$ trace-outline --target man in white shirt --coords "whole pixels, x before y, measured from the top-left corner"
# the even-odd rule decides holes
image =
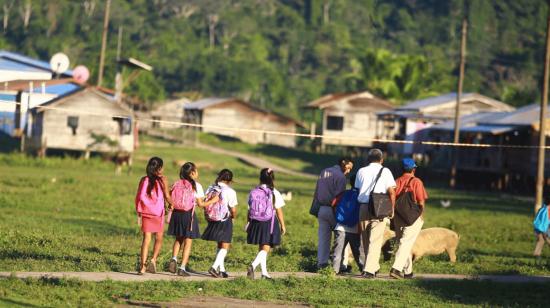
[[[361,235],[366,256],[366,260],[362,275],[365,278],[375,278],[377,273],[380,268],[379,262],[383,240],[384,231],[389,222],[389,218],[379,219],[375,219],[369,210],[368,205],[371,193],[387,193],[390,197],[393,207],[395,204],[395,193],[396,183],[390,170],[382,166],[383,160],[383,154],[381,150],[377,149],[371,149],[368,153],[368,157],[369,165],[360,169],[356,176],[355,187],[359,189],[358,201],[361,205],[360,208],[360,221]],[[383,169],[377,182],[376,178],[382,168]]]

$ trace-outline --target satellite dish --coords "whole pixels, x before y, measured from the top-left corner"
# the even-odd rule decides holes
[[[86,66],[81,65],[79,65],[73,69],[73,79],[77,82],[82,84],[86,82],[88,79],[90,75],[89,71]]]
[[[59,53],[54,54],[50,60],[50,66],[53,72],[57,74],[61,74],[65,72],[69,67],[69,60],[68,56],[63,53],[59,52]]]

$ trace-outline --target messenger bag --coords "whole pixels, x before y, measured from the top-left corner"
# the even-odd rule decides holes
[[[379,172],[375,180],[369,199],[369,211],[371,215],[371,219],[383,219],[392,216],[393,211],[393,207],[389,196],[387,192],[381,193],[374,193],[375,188],[378,181],[382,173],[385,168],[383,166]]]

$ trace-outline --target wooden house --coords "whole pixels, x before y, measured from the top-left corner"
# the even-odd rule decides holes
[[[377,113],[391,110],[393,106],[390,102],[377,97],[369,92],[365,91],[356,93],[344,93],[330,94],[308,103],[307,108],[309,109],[322,111],[322,144],[324,148],[327,145],[340,145],[352,147],[369,147],[373,145],[370,139],[379,138],[379,129],[377,121]]]
[[[182,98],[178,99],[165,102],[160,104],[154,108],[151,112],[151,116],[152,120],[157,120],[162,122],[152,122],[152,128],[169,129],[173,129],[182,127],[180,125],[176,125],[166,122],[182,122],[184,118],[184,105],[190,102],[190,100],[186,98]]]
[[[236,98],[205,98],[184,105],[185,115],[185,121],[205,125],[200,129],[205,132],[236,138],[248,143],[255,144],[261,143],[277,145],[287,147],[295,147],[296,144],[294,136],[261,133],[257,132],[245,131],[248,129],[294,133],[302,124],[292,118],[270,111],[261,108],[252,104]],[[232,130],[219,129],[224,127],[231,128],[236,128]]]
[[[521,192],[531,191],[534,186],[538,156],[538,148],[484,147],[455,148],[457,155],[457,166],[458,184],[463,187],[488,188]],[[508,112],[494,112],[473,114],[462,118],[460,129],[460,142],[474,144],[533,146],[538,146],[540,104],[533,104]],[[431,168],[442,170],[449,170],[452,159],[451,147],[430,147],[428,151],[432,157]],[[452,141],[454,130],[454,122],[451,120],[432,127],[429,133],[431,140],[446,141]],[[545,164],[546,176],[550,176],[550,157],[547,156]],[[546,129],[547,145],[550,140],[550,130]],[[550,116],[546,117],[546,127],[550,129]]]
[[[86,87],[62,96],[31,109],[31,113],[26,131],[27,138],[26,142],[27,150],[42,153],[49,149],[79,151],[86,153],[95,152],[133,152],[135,139],[134,130],[133,112],[125,106],[117,102],[114,98],[94,88]]]
[[[403,140],[414,141],[427,140],[429,128],[433,125],[439,124],[453,118],[455,114],[456,100],[456,93],[450,93],[442,95],[410,102],[393,110],[379,113],[378,118],[381,130],[380,138],[390,140]],[[504,103],[477,93],[466,93],[461,96],[460,109],[461,116],[465,116],[482,112],[514,111],[514,108]],[[424,150],[422,146],[410,144],[389,144],[387,149],[390,153],[401,155],[423,154]]]

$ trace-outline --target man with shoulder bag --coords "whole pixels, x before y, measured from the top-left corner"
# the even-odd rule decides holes
[[[390,271],[390,277],[397,279],[408,278],[413,278],[413,271],[411,250],[424,223],[423,216],[425,205],[425,201],[428,197],[422,181],[414,175],[417,167],[415,161],[411,158],[404,158],[402,161],[404,171],[403,175],[396,180],[397,187],[396,192],[397,198],[395,210],[395,215],[393,220],[395,228],[396,236],[399,246],[395,256],[395,260]]]
[[[383,236],[387,225],[389,225],[389,219],[393,216],[395,200],[395,190],[396,184],[391,171],[383,166],[383,154],[381,150],[377,149],[371,149],[368,153],[368,157],[369,165],[360,169],[357,173],[356,178],[355,185],[359,190],[358,201],[360,204],[360,230],[366,257],[365,265],[362,274],[363,278],[375,278],[380,268],[379,262],[383,241]]]

